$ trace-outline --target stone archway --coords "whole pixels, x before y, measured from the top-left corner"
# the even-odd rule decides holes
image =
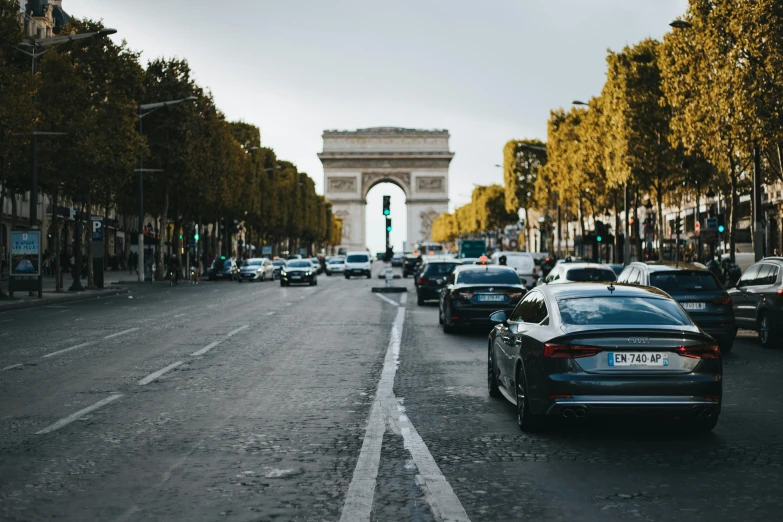
[[[335,215],[343,219],[343,248],[350,250],[362,250],[366,249],[365,210],[367,194],[372,187],[383,182],[390,182],[399,186],[405,194],[407,210],[407,241],[409,245],[422,241],[431,241],[431,226],[435,217],[448,210],[448,168],[454,154],[449,151],[449,133],[444,130],[431,131],[388,127],[381,127],[350,131],[324,131],[324,151],[318,155],[324,167],[325,198],[332,202]]]

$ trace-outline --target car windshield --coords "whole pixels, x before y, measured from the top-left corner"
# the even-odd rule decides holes
[[[532,258],[528,256],[516,255],[506,255],[507,260],[506,262],[507,266],[520,270],[531,270],[534,265]]]
[[[444,275],[450,274],[459,264],[455,263],[429,263],[424,270],[423,274],[427,276]]]
[[[697,271],[678,270],[674,271],[668,271],[652,272],[650,275],[650,285],[658,288],[668,293],[686,291],[711,290],[716,290],[720,288],[719,284],[715,277],[712,273],[705,271]]]
[[[361,263],[368,262],[370,258],[366,255],[362,254],[357,254],[355,255],[349,255],[347,258],[347,262],[357,263]]]
[[[274,262],[273,260],[273,265],[276,266],[283,266],[286,264],[285,261],[279,260],[275,260]]]
[[[341,259],[333,259],[329,261],[328,264],[342,264],[345,262]]]
[[[657,298],[617,296],[608,296],[600,297],[592,296],[581,298],[565,298],[557,301],[563,323],[574,325],[670,325],[679,326],[692,324],[689,318],[679,305],[673,300]]]
[[[616,281],[616,275],[612,270],[591,268],[580,268],[578,269],[572,269],[568,271],[565,278],[567,281],[578,282],[609,282]]]
[[[216,259],[213,264],[213,267],[218,269],[223,268],[230,267],[231,265],[231,260],[229,259]]]
[[[514,271],[508,270],[483,270],[469,270],[458,273],[456,284],[498,284],[521,285],[519,277]]]
[[[288,267],[297,268],[310,268],[312,267],[312,263],[310,261],[306,260],[294,260],[289,262],[285,265]]]
[[[244,262],[243,266],[258,266],[262,265],[262,260],[258,259],[249,259]]]

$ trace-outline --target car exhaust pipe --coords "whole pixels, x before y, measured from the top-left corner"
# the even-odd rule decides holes
[[[574,410],[574,415],[575,413],[576,418],[582,419],[586,417],[587,413],[585,409],[581,408]]]
[[[562,411],[564,412],[562,413],[564,418],[573,418],[575,417],[575,413],[573,409],[568,408]]]

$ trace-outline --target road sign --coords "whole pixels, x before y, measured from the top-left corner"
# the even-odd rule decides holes
[[[717,230],[718,226],[718,219],[716,218],[707,218],[707,229],[708,229],[712,230],[713,229]]]
[[[92,241],[104,241],[104,235],[103,218],[96,216],[92,216]]]
[[[262,246],[262,255],[271,255],[272,253],[272,247],[270,246]]]
[[[694,234],[697,236],[701,235],[700,234],[700,229],[701,227],[699,222],[697,221],[695,224]]]

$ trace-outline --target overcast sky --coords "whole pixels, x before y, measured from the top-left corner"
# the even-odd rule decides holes
[[[449,130],[454,158],[450,171],[451,208],[469,201],[473,184],[502,183],[501,164],[503,143],[512,138],[545,138],[549,110],[598,94],[605,80],[606,49],[618,50],[648,37],[661,38],[671,20],[684,13],[688,0],[503,0],[479,2],[464,0],[398,0],[392,3],[363,0],[253,0],[217,2],[213,0],[63,0],[63,8],[73,16],[101,19],[147,61],[160,56],[188,58],[199,84],[212,90],[218,107],[232,120],[242,119],[260,127],[263,145],[274,148],[279,158],[291,161],[313,178],[321,192],[324,172],[316,155],[322,148],[322,130],[390,126]],[[380,216],[380,191],[374,191],[367,213]],[[395,237],[404,227],[401,219],[395,222]]]

